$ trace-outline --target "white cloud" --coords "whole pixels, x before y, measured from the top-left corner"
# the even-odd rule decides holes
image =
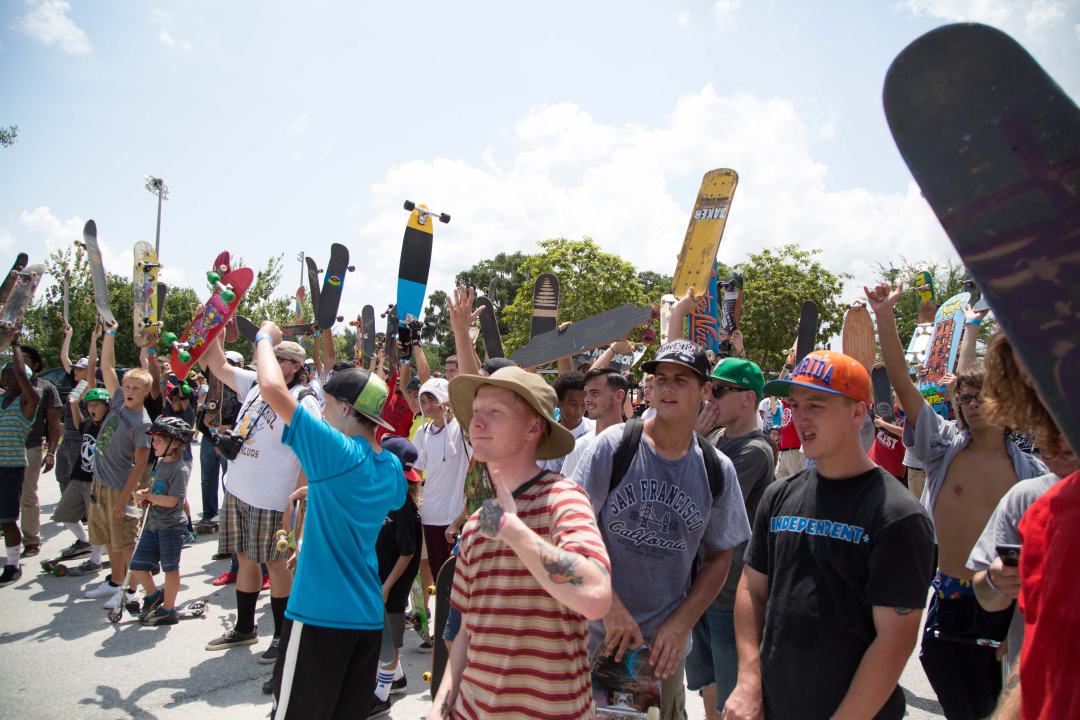
[[[823,123],[818,129],[817,134],[818,139],[825,140],[831,140],[835,137],[836,125],[836,118],[830,118],[827,122]]]
[[[293,160],[298,161],[302,159],[303,155],[301,151],[297,151],[291,156]]]
[[[996,26],[1009,31],[1023,30],[1029,34],[1035,34],[1062,21],[1065,17],[1066,2],[1059,0],[902,0],[893,5],[892,9],[898,12],[906,9],[914,16],[924,15],[950,21],[979,22]],[[1014,23],[1015,19],[1023,17],[1023,26]],[[1072,3],[1076,0],[1065,0]]]
[[[34,236],[34,242],[44,245],[46,255],[50,255],[57,250],[71,248],[76,240],[82,241],[84,225],[86,221],[77,215],[64,222],[52,214],[49,208],[42,206],[31,212],[23,211],[20,216],[21,224]],[[134,257],[131,247],[115,252],[108,238],[108,229],[98,226],[98,243],[101,250],[103,266],[107,272],[130,277],[133,269]]]
[[[190,43],[186,41],[180,41],[179,43],[173,39],[168,29],[173,23],[172,15],[163,9],[157,8],[152,11],[151,16],[151,23],[159,27],[159,31],[158,36],[162,43],[173,48],[178,44],[186,51],[190,49]]]
[[[456,273],[500,252],[536,252],[536,241],[554,237],[593,237],[605,251],[617,254],[640,268],[672,274],[702,173],[719,166],[738,170],[740,180],[718,258],[729,264],[744,261],[748,253],[797,242],[804,248],[822,248],[821,263],[834,272],[849,272],[856,276],[844,299],[854,299],[875,276],[874,265],[904,257],[931,260],[958,257],[914,181],[897,193],[874,193],[862,188],[826,191],[827,168],[810,154],[820,131],[789,100],[741,94],[722,97],[709,84],[699,92],[682,97],[662,127],[604,125],[595,121],[588,112],[569,102],[532,108],[514,127],[510,136],[522,146],[513,158],[500,163],[488,149],[476,163],[460,159],[412,160],[390,168],[364,201],[366,221],[356,226],[355,247],[370,248],[364,283],[346,284],[344,295],[349,303],[379,305],[392,297],[406,215],[400,206],[406,198],[454,216],[450,225],[435,224],[435,242],[428,290],[449,289]],[[673,196],[669,183],[679,180],[679,197]]]
[[[310,124],[307,114],[303,114],[301,117],[295,120],[287,127],[287,135],[302,135],[306,129]]]
[[[14,246],[14,239],[6,228],[0,227],[0,253],[10,253]],[[6,264],[2,261],[0,261],[0,266]]]
[[[46,45],[58,43],[65,52],[76,54],[89,53],[92,49],[87,34],[72,21],[66,14],[71,4],[62,0],[25,0],[28,7],[27,14],[17,20],[15,28]]]
[[[717,24],[722,27],[727,23],[731,14],[741,6],[743,0],[718,0],[714,7],[714,13]]]
[[[186,286],[186,274],[183,269],[177,266],[164,265],[159,270],[159,281],[168,285],[170,288]]]
[[[1079,23],[1074,26],[1074,31],[1077,36],[1078,40],[1080,40],[1080,23]]]
[[[681,11],[674,16],[678,26],[684,28],[688,26],[690,15],[690,11]]]
[[[1024,17],[1028,32],[1032,34],[1038,33],[1045,28],[1058,24],[1065,18],[1065,4],[1057,0],[1034,0],[1029,10],[1025,13]]]

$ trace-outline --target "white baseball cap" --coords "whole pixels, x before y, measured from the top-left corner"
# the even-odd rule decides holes
[[[224,354],[227,361],[235,365],[239,366],[243,364],[244,359],[241,353],[234,351],[226,351]]]
[[[88,366],[88,357],[83,357],[78,360],[74,366],[75,368],[86,369]]]

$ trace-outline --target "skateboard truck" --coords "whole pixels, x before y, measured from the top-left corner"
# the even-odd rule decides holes
[[[438,214],[423,208],[419,208],[418,224],[425,225],[429,217],[437,215],[440,222],[447,224],[450,222],[451,216],[445,213],[438,213]],[[416,209],[416,205],[412,201],[406,200],[404,204],[404,209],[411,212]]]
[[[275,545],[278,552],[284,552],[290,548],[294,548],[296,547],[294,538],[292,533],[287,532],[283,529],[280,529],[275,532],[276,537],[276,541]]]
[[[212,290],[216,290],[220,292],[222,299],[227,303],[231,303],[235,298],[235,294],[229,286],[222,284],[220,275],[215,272],[207,272],[207,278]]]
[[[156,268],[160,268],[163,266],[159,263],[150,262],[144,261],[138,261],[136,264],[137,269],[142,270],[152,269]]]
[[[162,339],[178,351],[178,358],[183,363],[187,363],[191,361],[190,351],[191,347],[190,343],[179,341],[176,335],[170,332],[165,334]]]

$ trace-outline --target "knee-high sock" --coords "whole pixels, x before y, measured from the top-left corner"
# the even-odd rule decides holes
[[[253,592],[247,592],[236,590],[237,602],[237,620],[235,628],[237,632],[246,633],[252,632],[255,628],[255,612],[259,591]]]

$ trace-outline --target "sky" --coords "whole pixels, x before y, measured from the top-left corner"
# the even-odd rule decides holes
[[[957,257],[901,159],[887,127],[880,98],[885,74],[895,55],[922,33],[954,21],[992,24],[1016,38],[1074,99],[1080,97],[1080,0],[910,0],[860,1],[728,0],[693,2],[410,3],[358,2],[110,2],[7,0],[0,4],[0,126],[19,125],[18,142],[0,152],[0,267],[25,250],[34,262],[80,238],[85,220],[96,220],[106,269],[131,276],[133,243],[154,240],[157,202],[143,187],[148,174],[163,178],[170,190],[161,221],[162,280],[205,289],[204,274],[221,249],[258,268],[272,255],[285,254],[281,295],[291,295],[300,283],[299,251],[326,263],[331,242],[346,244],[357,271],[346,277],[340,314],[353,317],[365,303],[381,309],[394,300],[407,198],[453,216],[449,225],[436,224],[429,291],[450,288],[456,273],[499,252],[534,252],[543,238],[589,236],[642,269],[672,275],[703,173],[717,167],[733,168],[740,176],[718,258],[732,265],[751,253],[793,242],[820,250],[825,268],[854,275],[842,299],[855,300],[878,264]]]

